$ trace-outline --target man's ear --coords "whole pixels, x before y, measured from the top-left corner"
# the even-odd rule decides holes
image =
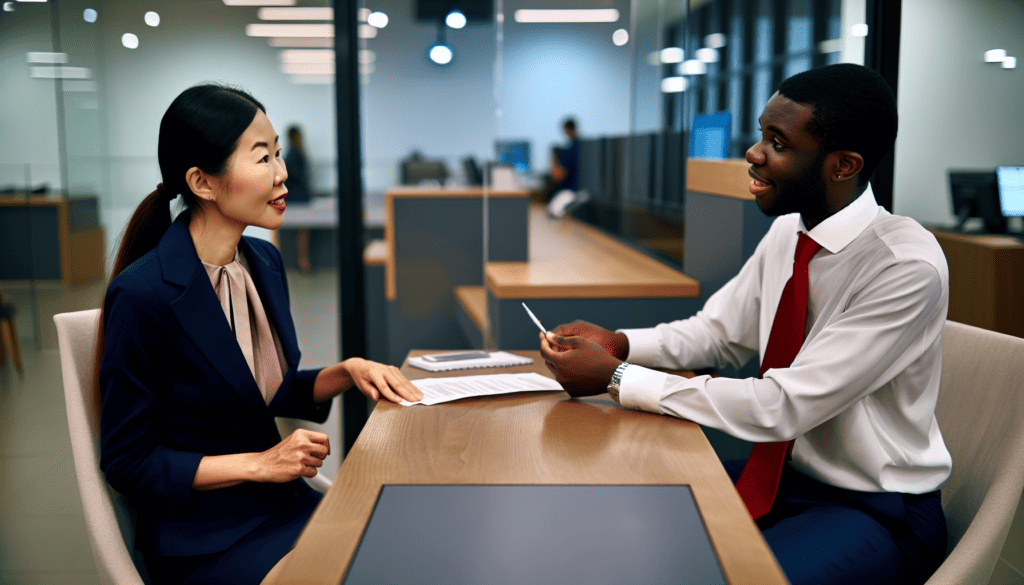
[[[830,153],[826,167],[828,170],[829,178],[835,180],[844,180],[854,177],[860,173],[864,166],[864,162],[863,158],[860,154],[853,151],[845,150],[840,150]]]
[[[208,174],[197,167],[191,167],[186,173],[186,182],[194,194],[200,199],[213,200],[215,193],[215,186],[212,179]]]

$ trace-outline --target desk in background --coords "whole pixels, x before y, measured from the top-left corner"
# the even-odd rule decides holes
[[[0,250],[4,250],[4,259],[0,266],[0,280],[53,280],[68,284],[86,282],[104,277],[106,252],[104,228],[100,225],[98,198],[94,196],[62,198],[41,196],[0,197]]]
[[[467,399],[442,405],[405,407],[383,402],[378,404],[331,487],[297,542],[276,583],[338,584],[346,572],[382,487],[387,484],[465,485],[470,484],[538,485],[689,485],[726,579],[731,584],[770,585],[787,581],[699,427],[688,421],[623,409],[605,395],[576,401],[562,392],[517,394]],[[532,366],[494,369],[487,373],[537,372],[549,376],[537,351],[517,352],[535,358]],[[404,364],[401,372],[411,378],[481,374],[481,370],[430,374]]]

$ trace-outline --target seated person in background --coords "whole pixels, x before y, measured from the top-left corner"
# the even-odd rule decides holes
[[[285,156],[285,161],[289,176],[289,199],[291,203],[307,204],[311,201],[312,195],[310,186],[308,161],[305,153],[301,130],[297,125],[288,128],[289,149]],[[296,234],[297,266],[304,272],[311,272],[312,268],[309,256],[310,228],[300,228]]]
[[[579,187],[579,160],[580,144],[577,134],[575,119],[570,117],[563,122],[563,131],[570,142],[564,147],[556,147],[552,149],[551,165],[550,172],[546,183],[539,193],[545,203],[550,201],[554,195],[564,190],[578,191]]]
[[[288,552],[321,498],[300,479],[315,476],[330,451],[328,435],[300,428],[282,441],[273,417],[287,416],[322,422],[327,418],[332,398],[354,386],[372,399],[413,400],[422,395],[397,369],[354,357],[321,370],[298,370],[300,357],[280,252],[266,241],[241,236],[249,224],[273,230],[282,225],[288,177],[275,132],[261,104],[244,91],[219,85],[201,85],[187,89],[172,102],[160,125],[158,154],[163,182],[142,202],[127,225],[105,299],[100,332],[101,466],[110,485],[124,496],[136,515],[136,548],[143,552],[147,571],[155,583],[258,584]],[[187,208],[172,224],[168,204],[180,193]]]
[[[946,529],[938,488],[949,475],[952,463],[934,416],[941,371],[941,336],[948,305],[948,272],[945,258],[934,237],[913,220],[889,214],[876,203],[867,179],[896,140],[896,101],[886,82],[876,73],[859,65],[841,64],[805,71],[783,81],[760,115],[762,139],[747,151],[751,180],[749,188],[764,214],[779,216],[737,276],[715,293],[694,317],[650,328],[611,332],[586,322],[571,323],[541,337],[541,350],[548,366],[573,397],[608,392],[624,406],[687,419],[756,443],[747,462],[726,462],[726,468],[791,584],[922,584],[944,560]],[[647,368],[688,369],[742,365],[760,352],[761,376],[748,379],[673,376]]]

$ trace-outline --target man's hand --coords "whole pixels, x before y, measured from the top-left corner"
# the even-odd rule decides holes
[[[591,323],[580,320],[571,323],[560,325],[551,332],[560,337],[581,337],[591,341],[601,346],[611,355],[621,361],[625,361],[629,353],[629,342],[625,334],[613,332]]]
[[[615,370],[622,361],[613,356],[600,345],[584,337],[579,336],[565,337],[553,334],[549,337],[539,334],[541,341],[541,352],[547,367],[567,392],[573,397],[593,396],[605,392]]]

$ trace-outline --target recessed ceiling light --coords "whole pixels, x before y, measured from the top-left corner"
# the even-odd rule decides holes
[[[129,33],[125,33],[122,37],[122,42],[123,46],[129,49],[134,49],[138,48],[139,44],[139,39],[135,34]]]
[[[87,22],[91,23],[95,23],[97,19],[98,15],[97,11],[91,8],[83,10],[83,19]]]
[[[695,53],[696,58],[703,63],[714,63],[719,61],[719,54],[717,50],[709,47],[705,47],[697,50]]]
[[[692,59],[684,62],[679,65],[679,72],[684,75],[701,75],[706,73],[706,66],[704,62],[696,59]]]
[[[375,38],[378,33],[378,29],[370,24],[359,24],[357,31],[358,37],[364,39],[368,39]]]
[[[91,70],[87,68],[81,67],[53,66],[54,67],[35,66],[30,68],[30,76],[34,78],[63,79],[89,79],[92,77]]]
[[[445,65],[452,61],[453,53],[449,47],[438,44],[440,45],[435,45],[430,49],[429,56],[432,61],[440,65]]]
[[[7,12],[12,12],[15,10],[14,5],[14,3],[10,1],[3,3],[3,10]]]
[[[521,23],[582,23],[615,22],[619,21],[619,11],[615,9],[521,9],[514,12],[515,21]]]
[[[271,47],[282,48],[286,47],[303,48],[327,48],[334,47],[334,39],[329,37],[271,37],[267,40]]]
[[[661,50],[660,55],[660,63],[678,63],[683,61],[684,57],[684,53],[683,49],[676,47],[668,47]]]
[[[867,37],[869,30],[868,25],[863,23],[859,24],[855,24],[851,26],[851,35],[857,37]]]
[[[153,11],[145,12],[144,19],[146,24],[152,27],[157,27],[160,23],[160,18],[159,14]]]
[[[466,26],[467,20],[464,14],[458,10],[454,10],[448,14],[446,18],[446,23],[450,28],[457,29],[461,29]]]
[[[612,37],[613,43],[617,46],[623,46],[628,43],[629,39],[629,33],[624,29],[620,28],[613,33]]]
[[[254,37],[334,37],[334,24],[250,24],[246,26],[246,35]]]
[[[727,41],[725,33],[713,33],[705,37],[704,42],[705,46],[714,49],[718,49],[724,47]]]
[[[326,74],[334,74],[335,70],[335,63],[283,63],[281,68],[283,73],[300,75],[307,74],[325,75]]]
[[[28,63],[62,64],[68,62],[68,56],[66,53],[44,52],[28,52],[26,55],[26,59]]]
[[[388,17],[384,12],[376,11],[369,14],[367,18],[367,23],[377,28],[382,28],[386,27],[389,21]]]
[[[232,6],[293,6],[296,4],[296,0],[223,0],[225,5]]]
[[[664,93],[677,93],[685,91],[687,84],[687,80],[682,77],[669,77],[663,79],[661,82],[661,91]]]
[[[1006,51],[1003,49],[994,49],[988,50],[984,53],[984,62],[1001,62],[1005,59],[1006,55]]]
[[[333,20],[333,9],[329,7],[288,7],[284,8],[270,7],[259,8],[256,16],[261,20]]]
[[[335,54],[333,50],[329,49],[289,49],[281,52],[280,57],[282,63],[335,63]]]
[[[1002,64],[1002,68],[1007,69],[1014,69],[1016,66],[1016,58],[1012,56],[1008,56],[1004,58]]]

